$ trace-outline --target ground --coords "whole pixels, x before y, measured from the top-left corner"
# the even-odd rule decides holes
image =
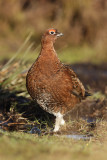
[[[84,50],[84,47],[79,49],[79,51],[73,48],[74,53],[72,58],[70,54],[70,49],[59,55],[60,59],[67,64],[69,64],[77,74],[87,89],[92,95],[85,100],[80,104],[75,107],[72,111],[67,114],[64,118],[67,122],[66,127],[61,128],[60,132],[54,135],[50,133],[54,125],[55,117],[47,113],[40,108],[40,106],[33,101],[28,94],[26,89],[25,82],[27,71],[30,66],[34,60],[34,54],[29,55],[29,50],[23,53],[23,58],[21,52],[17,53],[13,55],[11,60],[8,61],[8,56],[2,58],[0,69],[0,93],[0,141],[0,158],[4,160],[7,159],[22,159],[33,159],[60,159],[64,160],[66,159],[70,160],[75,159],[79,159],[81,160],[86,159],[90,160],[95,159],[106,159],[107,143],[107,78],[107,63],[103,64],[98,63],[96,60],[94,62],[93,58],[95,55],[92,49],[88,49]],[[37,127],[35,133],[34,135],[33,133],[32,127]],[[82,56],[79,56],[79,53],[83,53],[85,56],[84,60]],[[86,137],[79,140],[81,136],[85,136]],[[88,60],[89,55],[92,62]],[[85,53],[85,52],[89,53],[86,56]],[[71,138],[67,136],[71,134]],[[66,58],[68,53],[68,59]]]

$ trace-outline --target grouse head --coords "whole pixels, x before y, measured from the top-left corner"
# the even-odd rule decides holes
[[[57,38],[63,35],[63,34],[58,31],[57,29],[56,29],[53,28],[49,29],[43,34],[42,39],[42,43],[46,43],[44,44],[49,43],[54,43]]]

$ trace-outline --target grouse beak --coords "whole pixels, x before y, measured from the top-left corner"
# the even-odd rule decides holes
[[[63,36],[63,33],[59,33],[58,31],[57,36],[58,37]]]

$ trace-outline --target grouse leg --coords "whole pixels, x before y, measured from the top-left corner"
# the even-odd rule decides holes
[[[65,124],[65,122],[63,118],[63,115],[59,112],[55,114],[56,118],[55,126],[54,131],[55,132],[59,131],[60,126]]]

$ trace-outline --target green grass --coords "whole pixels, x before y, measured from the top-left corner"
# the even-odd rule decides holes
[[[83,158],[85,154],[87,154],[87,151],[85,151],[88,145],[86,144],[88,143],[80,142],[78,143],[80,144],[73,144],[76,143],[71,140],[67,140],[63,138],[53,136],[51,137],[46,136],[42,137],[39,137],[31,135],[20,133],[8,133],[6,136],[6,134],[1,137],[0,140],[0,146],[1,150],[0,151],[0,157],[1,159],[5,159],[8,158],[9,160],[12,159],[34,159],[60,159],[58,158],[65,159],[70,159],[75,156],[75,152],[81,152]],[[71,146],[75,145],[74,146],[74,147]],[[75,146],[75,151],[74,149]],[[6,147],[6,151],[5,149]]]
[[[104,63],[104,59],[99,58],[95,58],[99,56],[97,56],[97,51],[92,47],[85,45],[83,46],[79,46],[67,48],[66,49],[64,48],[60,50],[56,50],[56,51],[58,54],[59,59],[63,62],[67,64],[76,63],[81,63],[85,62],[84,63],[88,62],[93,63],[102,63],[102,60]],[[10,59],[15,56],[16,59],[19,60],[24,58],[24,61],[30,62],[31,63],[35,61],[35,60],[38,56],[40,51],[40,46],[41,48],[40,44],[35,50],[32,50],[31,48],[33,44],[29,45],[28,46],[26,50],[26,43],[25,45],[20,47],[18,51],[15,53],[11,52],[7,54],[7,52],[6,52],[2,54],[2,51],[0,51],[1,60],[0,58],[0,60],[1,62],[5,60],[6,58],[6,60]]]
[[[67,63],[77,63],[80,62],[78,63],[86,62],[84,63],[89,62],[96,63],[96,59],[93,58],[96,56],[96,53],[94,49],[88,46],[77,46],[79,47],[74,47],[66,49],[65,49],[58,55],[61,61]]]
[[[107,134],[107,130],[103,128],[103,130],[99,132],[99,129],[98,131],[98,135],[94,138],[89,141],[84,141],[80,140],[80,141],[65,138],[59,135],[60,136],[48,136],[50,135],[39,137],[36,135],[32,135],[25,133],[16,132],[10,133],[9,132],[1,133],[0,138],[0,159],[7,160],[14,160],[12,159],[19,160],[27,160],[31,159],[32,160],[34,159],[39,160],[43,159],[50,160],[55,160],[53,159],[60,160],[58,159],[65,160],[72,160],[76,159],[83,160],[83,159],[94,160],[95,158],[98,160],[106,160],[106,153],[107,147],[106,149],[107,142],[104,135],[106,135]],[[107,123],[106,126],[107,128]]]

